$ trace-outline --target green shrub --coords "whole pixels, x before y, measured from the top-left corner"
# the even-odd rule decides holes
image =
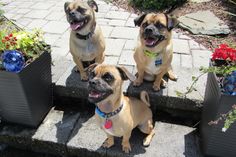
[[[176,5],[182,4],[183,3],[187,1],[188,0],[130,0],[130,3],[136,7],[143,9],[154,10],[161,10],[170,8]]]

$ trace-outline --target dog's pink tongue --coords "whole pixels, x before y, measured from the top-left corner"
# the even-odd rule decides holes
[[[75,31],[76,30],[82,26],[83,24],[83,22],[78,22],[80,23],[72,24],[70,25],[71,29]]]
[[[155,40],[153,39],[146,39],[145,42],[146,45],[151,46],[155,44]]]
[[[97,92],[91,92],[90,94],[89,92],[89,97],[98,98],[102,95],[101,94]]]

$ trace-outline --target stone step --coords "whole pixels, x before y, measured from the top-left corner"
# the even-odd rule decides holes
[[[168,122],[155,121],[155,135],[149,147],[143,147],[142,142],[144,135],[138,129],[134,129],[130,141],[132,149],[132,152],[128,154],[123,153],[121,149],[121,138],[115,138],[115,145],[109,149],[105,149],[101,147],[102,144],[106,138],[105,134],[97,125],[94,115],[94,111],[90,112],[78,111],[74,109],[61,110],[61,109],[54,108],[49,113],[41,125],[36,129],[29,128],[24,126],[7,124],[1,124],[0,129],[0,143],[2,143],[19,148],[27,149],[40,152],[62,156],[105,156],[110,157],[117,156],[115,157],[132,156],[157,156],[159,157],[180,156],[202,157],[199,147],[198,129],[181,125],[166,123]]]
[[[124,87],[123,91],[124,91],[130,96],[139,97],[139,93],[143,90],[146,90],[149,94],[152,108],[154,113],[159,109],[167,112],[174,116],[193,119],[196,120],[200,120],[200,117],[205,89],[206,80],[206,76],[201,77],[197,83],[196,86],[197,91],[194,91],[188,94],[186,98],[182,98],[177,96],[176,91],[183,92],[187,91],[186,88],[191,86],[192,80],[192,76],[196,76],[200,75],[198,68],[187,68],[175,66],[173,69],[176,74],[177,74],[179,78],[177,82],[169,81],[166,88],[162,89],[158,92],[152,91],[152,83],[148,82],[144,82],[140,87],[133,87],[131,84],[129,87],[129,81],[124,82]],[[88,94],[87,87],[87,82],[81,81],[79,73],[75,72],[75,64],[70,60],[70,64],[66,64],[68,69],[64,71],[59,78],[55,80],[55,84],[54,93],[55,99],[64,98],[87,99]]]

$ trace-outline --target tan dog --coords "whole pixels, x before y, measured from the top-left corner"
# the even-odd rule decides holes
[[[171,80],[177,80],[177,77],[173,73],[171,69],[171,63],[173,55],[172,35],[171,30],[176,26],[178,22],[175,18],[171,18],[164,14],[158,14],[150,13],[148,14],[144,14],[134,20],[135,25],[140,26],[140,30],[138,42],[135,51],[134,55],[134,59],[137,65],[138,77],[134,82],[134,86],[138,86],[142,84],[143,79],[150,81],[154,80],[153,89],[156,91],[160,90],[161,83],[165,87],[166,82],[163,78],[164,75],[167,74]]]
[[[89,96],[88,98],[91,103],[95,103],[97,107],[96,110],[96,117],[98,121],[98,125],[104,130],[108,137],[102,146],[108,148],[114,145],[114,136],[119,137],[123,136],[122,145],[122,149],[127,153],[132,150],[129,141],[131,134],[132,130],[137,126],[144,133],[149,135],[144,139],[143,143],[144,147],[149,145],[154,134],[152,116],[152,112],[150,108],[149,99],[148,95],[145,91],[141,92],[141,100],[131,97],[130,98],[123,95],[122,90],[122,85],[124,80],[133,80],[136,78],[131,74],[123,67],[119,67],[111,65],[99,65],[95,65],[89,68],[90,72],[90,76],[88,88],[89,92]]]
[[[65,11],[67,16],[67,20],[69,23],[72,30],[70,36],[70,51],[73,57],[73,59],[77,66],[77,70],[79,70],[81,77],[82,80],[88,80],[88,77],[85,71],[85,67],[86,69],[90,64],[97,63],[101,63],[104,61],[104,57],[105,43],[104,38],[102,34],[101,28],[96,24],[94,11],[98,11],[97,3],[92,0],[88,1],[87,3],[81,0],[76,0],[73,2],[66,2],[64,6]]]

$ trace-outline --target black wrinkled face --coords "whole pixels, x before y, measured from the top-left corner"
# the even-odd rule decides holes
[[[166,26],[159,21],[155,22],[156,21],[152,22],[147,21],[143,23],[142,24],[141,26],[143,30],[142,36],[145,42],[145,46],[150,47],[154,47],[158,45],[159,43],[165,39],[166,39],[165,34],[165,33],[167,30]]]
[[[113,91],[111,86],[115,80],[114,76],[111,73],[107,72],[98,77],[96,76],[95,71],[92,71],[89,76],[88,92],[89,92],[88,100],[92,103],[97,103],[105,99],[112,94],[113,94]]]
[[[81,5],[74,7],[76,6],[70,5],[66,7],[65,8],[66,15],[67,17],[67,21],[69,22],[70,26],[73,31],[78,31],[82,29],[88,24],[92,17],[92,14],[90,8],[86,8],[85,6],[79,6]]]

